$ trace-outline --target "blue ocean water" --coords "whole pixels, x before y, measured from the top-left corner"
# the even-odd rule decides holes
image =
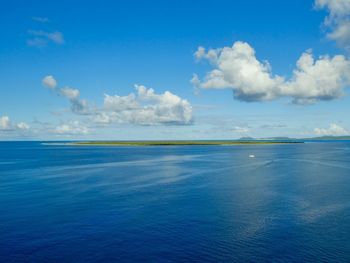
[[[303,144],[226,146],[82,147],[68,146],[35,142],[0,142],[0,262],[309,262],[350,262],[350,142],[339,142],[311,142]],[[248,158],[252,153],[256,158]]]

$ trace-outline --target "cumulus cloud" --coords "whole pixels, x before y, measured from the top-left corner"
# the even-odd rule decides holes
[[[191,124],[193,120],[192,115],[192,106],[188,101],[168,91],[158,95],[153,89],[149,89],[141,85],[135,85],[136,93],[131,93],[125,96],[113,95],[104,94],[104,102],[102,107],[92,107],[88,101],[80,98],[80,90],[68,87],[60,88],[56,88],[56,82],[53,76],[46,76],[43,80],[44,86],[53,87],[57,94],[66,98],[71,102],[71,111],[76,114],[85,115],[89,115],[94,123],[106,125],[112,123],[125,123],[143,125],[186,125]],[[55,85],[52,84],[54,79]]]
[[[89,134],[89,130],[86,126],[82,125],[79,121],[73,121],[71,122],[62,124],[56,127],[52,130],[52,133],[59,135],[84,135]]]
[[[0,119],[0,128],[1,130],[5,130],[10,128],[10,120],[8,116],[1,116]]]
[[[98,125],[107,125],[112,123],[112,119],[109,114],[108,114],[105,112],[101,111],[97,113],[94,117],[92,121],[94,121],[92,122]]]
[[[324,22],[325,27],[328,29],[327,37],[332,40],[336,41],[338,45],[350,51],[350,0],[315,0],[315,7],[319,9],[324,9],[328,10],[329,14],[325,19]]]
[[[339,125],[337,124],[333,123],[327,128],[315,128],[314,131],[315,134],[320,136],[324,136],[328,135],[335,136],[346,135],[350,134],[349,130],[346,129]]]
[[[30,128],[29,125],[23,122],[19,122],[16,126],[18,129],[23,130],[28,130]]]
[[[53,76],[51,75],[47,75],[49,76],[45,76],[42,80],[42,84],[46,87],[51,89],[55,89],[57,86],[57,82]]]
[[[350,61],[340,54],[334,57],[322,56],[315,60],[310,50],[302,54],[298,61],[292,77],[288,80],[281,76],[273,75],[270,64],[266,61],[262,62],[256,58],[255,51],[248,43],[239,41],[234,43],[232,47],[227,47],[206,51],[203,47],[199,47],[197,51],[194,55],[197,59],[204,59],[209,61],[213,68],[202,80],[195,74],[191,81],[194,85],[203,89],[222,89],[227,88],[232,89],[235,98],[244,101],[263,101],[276,99],[282,97],[291,97],[294,103],[303,104],[313,103],[320,100],[329,100],[338,98],[344,94],[344,90],[350,83]]]
[[[126,96],[122,96],[114,95],[116,96],[111,96],[107,94],[104,95],[104,108],[108,111],[114,111],[119,112],[117,111],[131,110],[139,108],[139,104],[136,100],[136,97],[134,93],[132,93]]]
[[[230,88],[234,90],[234,94],[236,98],[247,101],[268,100],[275,98],[279,94],[278,87],[284,81],[282,77],[276,76],[272,76],[268,63],[262,63],[255,58],[255,51],[248,43],[240,42],[235,42],[232,47],[226,47],[219,49],[210,49],[207,53],[203,47],[199,47],[195,55],[197,59],[206,59],[210,61],[214,68],[214,69],[207,74],[204,80],[202,83],[196,75],[192,80],[193,83],[198,85],[202,88],[214,88],[219,89],[226,88]]]
[[[291,96],[296,103],[313,103],[319,100],[330,100],[338,98],[344,95],[344,90],[350,83],[350,61],[340,54],[333,57],[326,56],[322,56],[317,60],[315,60],[310,51],[302,54],[297,63],[297,68],[294,72],[291,80],[287,81],[281,89],[281,95]]]
[[[12,123],[9,117],[5,115],[6,116],[0,116],[0,131],[9,131],[7,132],[14,131],[20,131],[29,130],[29,125],[24,122],[14,123]]]
[[[53,90],[60,96],[62,96],[68,99],[71,104],[71,109],[74,113],[78,114],[85,115],[91,114],[90,110],[91,112],[90,106],[86,100],[80,99],[80,91],[77,89],[69,87],[57,88],[57,82],[55,78],[51,75],[47,75],[49,76],[45,76],[42,80],[42,83],[44,86]]]
[[[91,108],[87,100],[77,98],[75,99],[70,99],[71,104],[71,108],[72,112],[77,114],[84,115],[90,115],[94,114],[94,109],[91,109]]]
[[[192,123],[192,106],[188,101],[168,91],[167,91],[162,94],[156,94],[154,90],[141,85],[135,85],[136,93],[132,93],[126,96],[112,96],[105,94],[104,103],[103,120],[105,121],[121,123],[130,123],[142,125],[155,125],[159,124],[170,125],[184,125]]]
[[[89,115],[94,113],[92,112],[91,111],[90,106],[86,100],[82,99],[80,99],[80,91],[77,89],[72,88],[68,87],[65,87],[59,90],[59,94],[66,98],[70,101],[71,105],[71,109],[74,113],[82,115]]]
[[[80,91],[78,89],[74,89],[69,87],[65,87],[60,90],[60,91],[63,96],[71,100],[73,100],[79,98],[80,94]]]

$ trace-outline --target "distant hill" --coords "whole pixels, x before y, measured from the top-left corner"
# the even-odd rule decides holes
[[[263,140],[284,141],[301,141],[320,140],[350,140],[350,135],[346,135],[348,136],[322,136],[316,137],[300,138],[282,137],[272,137],[262,138],[244,137],[240,138],[239,141],[256,141]]]
[[[318,137],[306,138],[301,139],[303,140],[350,140],[350,136],[349,135],[347,136],[322,136]]]
[[[289,141],[302,140],[304,139],[299,139],[287,137],[282,137],[283,136],[279,137],[271,137],[261,138],[247,137],[243,137],[237,140],[240,141]]]

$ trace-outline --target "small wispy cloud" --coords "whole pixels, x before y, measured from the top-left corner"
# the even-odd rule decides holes
[[[283,124],[264,124],[260,126],[260,128],[265,129],[271,129],[284,128],[288,126],[284,124]]]
[[[39,30],[28,30],[28,35],[29,33],[30,37],[27,41],[27,44],[31,46],[40,47],[44,47],[48,45],[50,43],[61,45],[65,43],[63,33],[58,31],[50,32]]]
[[[250,130],[250,128],[248,127],[238,126],[236,126],[230,130],[236,133],[248,133]]]
[[[335,123],[331,123],[328,128],[316,128],[314,129],[314,133],[317,135],[323,136],[328,135],[334,136],[347,135],[350,133],[347,129]]]
[[[324,26],[326,30],[328,39],[333,40],[341,47],[350,52],[350,0],[315,0],[315,5],[316,9],[326,9],[329,14],[324,20]]]
[[[29,36],[26,42],[29,46],[41,48],[45,47],[50,43],[61,45],[65,43],[64,37],[63,33],[59,31],[39,30],[33,30],[31,29],[27,31],[28,36]],[[32,17],[32,20],[41,24],[49,23],[49,19],[45,17]]]
[[[32,20],[36,22],[43,23],[47,23],[51,21],[46,17],[43,17],[35,16],[31,18],[33,19]]]
[[[63,123],[57,126],[52,130],[51,129],[51,133],[58,135],[64,135],[68,136],[77,135],[84,135],[89,134],[89,129],[78,121],[70,121],[72,122],[64,123]]]
[[[80,91],[77,89],[72,88],[67,86],[62,88],[58,88],[57,85],[58,85],[56,79],[51,75],[47,75],[41,81],[43,86],[56,92],[57,94],[66,98],[70,101],[71,104],[71,108],[72,112],[81,115],[89,115],[93,114],[92,110],[88,104],[89,103],[85,100],[80,98]]]

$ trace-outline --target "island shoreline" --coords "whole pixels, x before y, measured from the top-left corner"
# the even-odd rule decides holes
[[[291,144],[297,144],[304,143],[304,141],[84,141],[80,142],[73,142],[67,143],[67,145],[80,146],[223,146],[244,145],[268,145]]]

